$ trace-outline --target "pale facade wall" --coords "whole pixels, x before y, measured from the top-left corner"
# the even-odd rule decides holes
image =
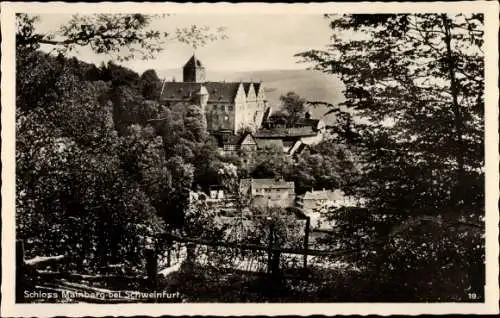
[[[240,84],[238,88],[234,103],[234,112],[235,110],[234,119],[234,133],[237,133],[239,129],[245,126],[246,120],[246,99],[243,84]]]
[[[265,97],[263,85],[261,82],[259,90],[256,93],[256,101],[257,105],[256,106],[257,110],[256,119],[256,125],[257,127],[261,127],[265,110],[266,108]]]

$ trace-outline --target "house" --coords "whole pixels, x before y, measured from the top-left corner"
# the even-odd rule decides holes
[[[229,131],[235,134],[242,128],[251,127],[256,129],[260,127],[262,121],[268,105],[264,92],[264,87],[263,83],[245,82],[212,82],[206,80],[206,69],[198,58],[194,54],[183,67],[183,82],[170,81],[162,83],[159,98],[160,103],[167,106],[178,103],[189,104],[194,104],[201,107],[204,111],[207,123],[207,130],[210,132]]]
[[[265,126],[254,133],[254,138],[259,142],[263,144],[269,144],[274,142],[276,144],[281,143],[284,152],[290,155],[294,155],[298,154],[305,149],[306,146],[314,145],[319,143],[322,141],[326,127],[324,121],[320,119],[311,119],[307,112],[305,118],[299,118],[292,127],[288,127],[274,123],[270,124],[271,120],[267,119]]]
[[[225,187],[221,186],[210,186],[209,189],[209,196],[211,200],[221,200],[225,199]]]
[[[250,196],[253,205],[261,207],[280,207],[284,208],[289,207],[293,207],[295,202],[295,186],[294,182],[289,182],[285,181],[281,178],[269,178],[265,179],[240,179],[240,193]]]
[[[319,229],[330,228],[335,224],[328,219],[321,213],[330,208],[351,207],[359,205],[360,201],[350,196],[346,196],[341,190],[327,190],[323,189],[321,190],[315,190],[309,191],[304,194],[297,197],[296,206],[302,210],[305,215],[310,217],[311,221],[311,227]]]

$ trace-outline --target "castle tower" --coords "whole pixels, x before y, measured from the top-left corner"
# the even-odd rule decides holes
[[[195,54],[193,54],[193,55],[187,62],[184,66],[183,69],[183,82],[205,82],[206,80],[206,76],[205,69],[201,62],[201,61],[196,58]]]
[[[207,89],[204,85],[200,85],[200,89],[197,91],[196,92],[193,97],[194,100],[192,101],[194,102],[198,105],[205,111],[208,102],[209,96],[209,94]]]

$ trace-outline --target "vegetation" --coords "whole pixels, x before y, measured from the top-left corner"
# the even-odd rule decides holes
[[[312,50],[298,55],[315,64],[317,69],[340,76],[345,85],[345,101],[340,105],[350,109],[349,114],[337,108],[332,109],[343,123],[334,128],[336,140],[349,146],[359,157],[362,164],[359,177],[343,184],[349,191],[367,200],[367,209],[343,212],[334,236],[329,239],[342,243],[342,248],[357,250],[348,259],[371,272],[384,297],[406,297],[417,300],[468,300],[470,295],[482,299],[484,292],[484,164],[483,141],[484,125],[483,76],[484,62],[482,50],[483,15],[412,14],[362,15],[326,16],[335,35],[327,51]],[[364,33],[363,38],[346,35],[344,31]],[[449,277],[454,277],[453,284],[449,284]]]
[[[327,16],[335,36],[326,51],[308,51],[299,55],[325,73],[340,75],[345,85],[345,99],[340,108],[331,104],[331,111],[336,113],[338,125],[331,127],[332,137],[294,157],[285,156],[282,150],[271,147],[250,158],[221,155],[207,131],[203,111],[196,105],[160,105],[157,100],[159,78],[154,70],[140,74],[111,62],[99,66],[87,64],[61,54],[87,44],[97,53],[124,53],[123,58],[130,58],[136,53],[146,58],[158,50],[166,36],[149,29],[152,17],[140,15],[109,15],[75,16],[56,38],[35,32],[35,18],[19,14],[16,44],[16,223],[17,237],[26,241],[27,256],[67,254],[66,270],[97,273],[110,264],[123,263],[126,272],[144,272],[144,249],[164,233],[176,229],[185,234],[215,241],[226,240],[231,226],[216,221],[215,212],[200,205],[188,204],[190,190],[208,190],[212,184],[235,190],[241,177],[271,178],[279,176],[295,183],[298,195],[310,189],[339,188],[366,201],[365,207],[333,209],[327,213],[337,224],[322,242],[328,250],[343,252],[338,258],[358,268],[361,272],[320,271],[314,283],[302,288],[296,280],[284,281],[279,299],[343,300],[390,301],[404,300],[447,301],[481,300],[484,296],[484,209],[483,96],[482,15],[361,15]],[[271,220],[261,219],[260,227],[248,229],[238,242],[264,244],[269,240],[268,222],[277,224],[276,245],[301,244],[301,225],[291,224],[284,210],[265,210]],[[226,270],[216,266],[232,261],[234,255],[215,248],[209,274],[194,274],[184,288],[188,290],[202,281],[212,284],[217,270],[231,279]],[[285,121],[292,122],[303,116],[305,100],[294,92],[282,97]],[[206,29],[196,27],[177,32],[176,39],[183,42],[201,43],[215,38]],[[40,43],[55,45],[60,53],[56,56],[39,51]],[[261,291],[270,284],[257,279],[259,287],[242,280],[246,287]],[[343,36],[342,31],[365,33],[363,38]],[[165,284],[185,284],[181,276]],[[254,299],[246,294],[240,294],[239,300]],[[243,214],[244,201],[236,207]],[[144,46],[142,51],[136,51],[135,46]]]
[[[16,54],[16,117],[17,237],[26,241],[28,256],[68,254],[67,270],[98,272],[111,263],[123,263],[128,271],[139,271],[144,264],[143,250],[154,237],[165,231],[165,222],[171,226],[181,227],[189,189],[203,182],[201,176],[212,173],[218,159],[213,148],[205,144],[207,136],[201,111],[196,106],[167,108],[158,104],[155,97],[156,73],[150,69],[140,76],[134,72],[111,62],[97,67],[60,54],[56,57],[37,50],[42,42],[72,50],[75,45],[88,45],[98,53],[121,52],[138,44],[151,43],[157,36],[145,30],[151,18],[138,15],[110,15],[76,16],[66,25],[61,27],[65,40],[52,40],[48,35],[36,33],[34,25],[36,18],[19,13]],[[208,157],[213,158],[210,166],[198,164]],[[146,50],[151,53],[154,46],[145,46]],[[80,33],[75,30],[79,24],[83,27]]]

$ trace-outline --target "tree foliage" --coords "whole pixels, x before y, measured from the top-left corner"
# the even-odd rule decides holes
[[[158,35],[146,30],[152,17],[137,15],[106,15],[74,16],[68,24],[61,27],[60,38],[53,38],[46,34],[37,34],[34,25],[37,18],[19,13],[18,20],[16,56],[16,143],[17,237],[26,241],[28,254],[35,255],[67,254],[70,260],[67,265],[70,270],[95,272],[112,263],[123,263],[128,271],[138,271],[144,264],[143,250],[151,239],[165,231],[165,222],[172,226],[182,226],[189,191],[198,173],[193,165],[203,154],[202,149],[207,138],[204,116],[196,106],[170,108],[160,105],[156,100],[158,78],[152,69],[141,75],[111,62],[98,67],[62,55],[78,46],[90,45],[97,53],[123,52],[119,49],[145,44],[143,53],[152,53]],[[38,50],[42,43],[63,47],[61,53],[56,57]],[[188,33],[203,38],[198,27]]]
[[[292,126],[296,123],[299,118],[303,118],[306,111],[306,100],[297,94],[293,92],[288,92],[287,94],[280,96],[280,100],[282,109],[285,112],[287,125]],[[278,117],[283,115],[278,113]]]
[[[349,144],[360,160],[361,174],[346,186],[359,196],[367,199],[366,209],[337,214],[339,227],[335,239],[343,241],[346,246],[363,252],[361,257],[356,252],[351,260],[357,262],[378,274],[382,282],[413,299],[429,299],[431,284],[441,299],[467,299],[467,293],[472,290],[477,295],[483,295],[483,285],[476,280],[483,281],[484,241],[482,235],[484,231],[484,155],[483,150],[484,118],[484,57],[482,51],[483,15],[411,14],[384,14],[380,15],[326,15],[333,32],[332,41],[326,50],[313,50],[297,54],[308,61],[314,62],[317,69],[340,76],[345,85],[346,100],[341,104],[351,111],[346,114],[337,109],[339,125],[333,128],[336,140]],[[440,272],[454,264],[460,264],[461,268],[455,272],[461,283],[454,286],[443,283]],[[443,223],[411,223],[420,216],[442,217]],[[389,236],[391,229],[404,222],[411,222],[409,228],[395,237]],[[422,236],[422,231],[430,231],[440,236]],[[462,234],[457,237],[457,223],[461,224]]]
[[[160,31],[152,27],[154,21],[168,19],[168,15],[126,14],[98,14],[84,15],[76,14],[65,24],[60,26],[59,30],[54,34],[39,33],[35,29],[35,24],[39,20],[39,16],[31,16],[20,12],[17,16],[17,25],[16,42],[17,46],[38,49],[41,44],[53,46],[57,52],[62,53],[77,51],[79,47],[88,46],[97,54],[104,54],[115,55],[118,60],[127,60],[135,58],[150,59],[163,50],[168,42],[175,41],[181,42],[196,48],[205,45],[209,42],[227,38],[224,32],[224,28],[220,27],[213,31],[209,27],[193,25],[177,28],[171,33]]]

